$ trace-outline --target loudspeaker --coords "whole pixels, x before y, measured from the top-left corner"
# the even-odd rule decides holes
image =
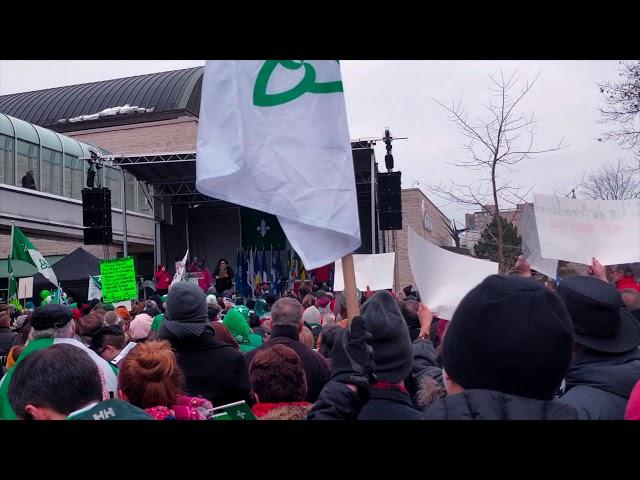
[[[95,228],[84,228],[84,245],[101,245],[113,243],[112,232],[112,227],[99,227]]]
[[[402,211],[401,188],[401,172],[389,172],[387,173],[378,173],[377,179],[378,181],[378,207],[380,230],[402,230]]]
[[[110,189],[106,188],[86,188],[82,190],[83,212],[84,242],[85,245],[112,243],[111,193]]]

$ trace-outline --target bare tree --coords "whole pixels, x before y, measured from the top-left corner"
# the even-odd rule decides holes
[[[625,164],[624,160],[618,158],[618,161],[607,163],[601,166],[599,170],[588,175],[587,179],[582,186],[582,193],[591,199],[616,200],[636,198],[640,198],[640,174],[635,172],[634,168]]]
[[[468,113],[460,101],[449,106],[435,99],[450,115],[450,117],[467,140],[463,146],[468,154],[468,159],[450,163],[456,166],[483,172],[482,178],[468,185],[453,182],[429,187],[430,191],[440,198],[448,202],[477,207],[491,215],[499,227],[497,231],[497,255],[500,272],[505,272],[508,267],[505,263],[503,223],[499,221],[501,202],[516,205],[524,200],[529,191],[522,193],[523,188],[512,184],[501,176],[504,170],[511,172],[514,166],[526,159],[532,158],[536,155],[554,151],[564,148],[562,139],[555,147],[539,148],[534,146],[535,126],[537,122],[533,114],[520,113],[521,102],[539,78],[540,73],[531,82],[525,81],[523,87],[517,89],[520,79],[515,71],[507,78],[501,71],[498,80],[489,74],[492,84],[489,89],[491,93],[488,105],[483,105],[488,112],[485,118],[477,118],[470,120]]]
[[[598,85],[603,96],[606,106],[599,109],[601,114],[600,123],[609,124],[617,124],[618,128],[605,133],[597,140],[602,141],[614,141],[624,148],[629,149],[640,158],[640,61],[634,62],[622,62],[619,71],[619,81],[615,82],[607,80]],[[640,169],[640,159],[637,168]]]

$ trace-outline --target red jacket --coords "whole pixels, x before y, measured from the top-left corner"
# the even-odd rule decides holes
[[[169,273],[165,271],[160,270],[155,272],[156,289],[168,289],[172,278]]]
[[[634,277],[624,277],[617,281],[615,285],[618,290],[630,289],[634,289],[640,292],[640,284],[636,281]]]

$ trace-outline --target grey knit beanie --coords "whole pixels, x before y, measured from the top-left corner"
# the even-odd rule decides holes
[[[178,282],[169,290],[167,302],[167,320],[186,323],[199,323],[208,321],[206,298],[204,293],[200,287],[196,284],[191,282]]]

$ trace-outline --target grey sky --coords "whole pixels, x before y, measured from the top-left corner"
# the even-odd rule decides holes
[[[522,79],[532,79],[541,71],[540,78],[522,105],[522,112],[534,112],[538,120],[536,142],[538,146],[556,145],[563,136],[568,148],[522,162],[516,172],[504,174],[515,183],[540,193],[566,191],[580,179],[585,171],[597,168],[602,162],[630,156],[616,144],[600,143],[596,139],[606,127],[596,123],[601,99],[596,83],[604,79],[616,79],[618,62],[614,61],[342,61],[342,70],[351,138],[381,137],[386,126],[390,127],[393,135],[410,137],[393,143],[395,167],[403,172],[403,187],[411,187],[414,181],[433,184],[454,179],[459,183],[474,181],[479,176],[478,172],[463,170],[445,163],[466,158],[461,146],[464,139],[448,119],[447,112],[433,101],[433,96],[445,103],[462,98],[471,115],[484,115],[482,105],[489,100],[489,74],[498,75],[501,69],[507,75],[517,68]],[[10,61],[0,61],[0,94],[19,92],[203,65],[203,61]],[[429,195],[449,215],[461,221],[467,208],[443,206],[443,202]],[[384,169],[384,147],[381,142],[375,150],[379,165]]]

